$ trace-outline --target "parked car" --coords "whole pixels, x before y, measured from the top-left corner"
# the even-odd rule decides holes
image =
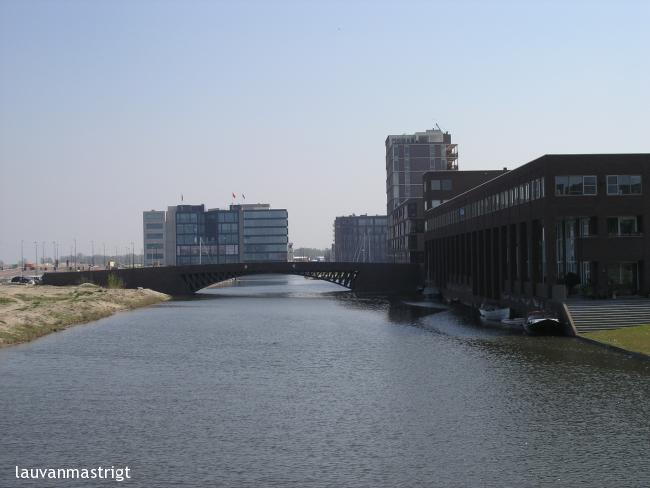
[[[35,284],[34,280],[28,277],[24,276],[16,276],[11,279],[11,283],[18,284]]]

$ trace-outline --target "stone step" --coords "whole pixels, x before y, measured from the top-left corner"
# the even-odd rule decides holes
[[[650,316],[645,315],[641,316],[635,316],[631,315],[625,316],[608,316],[601,315],[597,316],[572,316],[574,322],[594,321],[595,320],[600,321],[604,321],[606,320],[619,322],[621,321],[626,322],[639,321],[650,320]]]
[[[650,323],[650,300],[617,300],[613,301],[566,303],[577,332],[585,332],[601,330],[608,330],[635,326]]]

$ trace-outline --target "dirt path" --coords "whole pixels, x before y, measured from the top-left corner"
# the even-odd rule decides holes
[[[147,289],[107,289],[88,284],[78,286],[70,287],[16,285],[0,285],[0,347],[29,341],[46,334],[64,329],[73,325],[87,322],[109,316],[116,312],[145,306],[168,300],[170,296]]]

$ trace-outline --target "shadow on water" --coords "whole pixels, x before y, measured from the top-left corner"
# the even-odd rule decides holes
[[[433,334],[440,335],[491,356],[521,362],[523,367],[558,368],[563,370],[586,367],[606,370],[617,369],[650,373],[650,362],[643,361],[610,351],[574,338],[564,337],[527,337],[520,326],[505,326],[497,322],[483,322],[474,309],[458,305],[448,306],[440,302],[414,297],[403,297],[357,294],[340,286],[328,282],[292,275],[251,275],[204,289],[195,295],[170,303],[165,306],[184,306],[183,302],[256,299],[306,299],[333,300],[336,305],[352,310],[377,312],[383,314],[392,325],[415,327]]]

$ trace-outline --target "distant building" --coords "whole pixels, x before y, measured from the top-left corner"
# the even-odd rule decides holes
[[[424,263],[424,229],[423,202],[422,198],[412,198],[401,203],[389,216],[389,235],[388,246],[390,250],[390,255],[391,261],[399,263]]]
[[[412,134],[394,135],[388,135],[385,142],[386,150],[386,169],[387,213],[389,221],[388,234],[388,253],[390,261],[399,262],[412,262],[404,259],[411,259],[415,254],[408,256],[393,246],[399,246],[402,242],[403,235],[398,235],[400,223],[408,212],[408,204],[413,208],[423,205],[421,200],[423,195],[422,180],[423,174],[428,171],[454,171],[458,169],[458,158],[457,145],[452,143],[450,134],[438,128]],[[423,258],[423,249],[417,249],[418,260]],[[399,208],[402,215],[395,214]]]
[[[268,261],[288,261],[288,213],[286,209],[272,209],[269,204],[231,205],[229,209],[207,209],[202,205],[183,205],[169,206],[166,212],[158,212],[164,215],[163,225],[164,265],[214,264]]]
[[[386,252],[387,240],[387,217],[379,215],[372,216],[364,215],[356,216],[348,216],[336,217],[334,224],[334,261],[343,262],[387,262]]]
[[[144,266],[160,266],[165,264],[165,212],[152,210],[143,212],[143,234]]]

